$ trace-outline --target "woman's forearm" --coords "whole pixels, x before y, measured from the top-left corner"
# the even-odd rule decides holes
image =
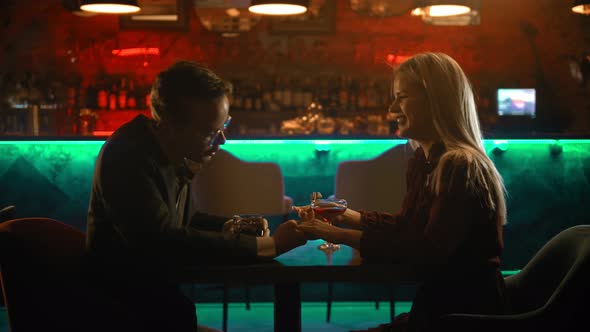
[[[330,241],[335,243],[347,245],[358,250],[360,247],[360,240],[362,235],[362,231],[350,229],[344,229],[340,228],[334,235]]]
[[[357,211],[348,208],[342,216],[342,225],[346,226],[346,227],[358,230],[362,229],[361,218],[361,214]]]

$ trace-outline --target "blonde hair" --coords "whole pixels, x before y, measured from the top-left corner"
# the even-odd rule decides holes
[[[445,146],[446,150],[433,174],[432,189],[437,194],[446,188],[452,182],[454,173],[448,173],[458,165],[466,165],[467,182],[465,186],[476,191],[481,197],[482,203],[496,214],[498,224],[502,225],[506,223],[506,216],[505,187],[501,176],[493,163],[487,155],[484,148],[471,84],[458,63],[448,55],[441,53],[423,53],[414,56],[401,64],[396,73],[402,72],[424,86],[428,100],[434,126],[440,138]]]

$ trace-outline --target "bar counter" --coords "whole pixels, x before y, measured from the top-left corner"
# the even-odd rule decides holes
[[[506,251],[503,269],[518,269],[553,235],[569,226],[586,223],[590,220],[590,163],[590,139],[561,139],[553,137],[529,139],[495,139],[483,140],[486,150],[504,178],[508,194],[508,224],[505,228]],[[18,217],[43,216],[61,220],[85,231],[86,215],[95,160],[105,139],[96,137],[47,139],[42,137],[28,138],[24,137],[0,139],[0,206],[16,205]],[[413,152],[405,139],[286,138],[265,139],[229,139],[222,148],[245,161],[262,161],[279,163],[283,174],[286,194],[294,199],[294,204],[306,204],[310,191],[319,191],[327,195],[334,193],[334,180],[338,164],[348,160],[368,160],[393,149],[400,149],[409,155]],[[405,170],[405,165],[392,165],[391,172],[401,172]]]

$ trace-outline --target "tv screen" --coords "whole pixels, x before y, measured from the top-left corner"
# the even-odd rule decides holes
[[[497,89],[498,116],[522,116],[534,118],[536,115],[536,93],[535,89]]]

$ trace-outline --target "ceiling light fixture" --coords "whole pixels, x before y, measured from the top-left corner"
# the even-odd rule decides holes
[[[574,13],[586,15],[590,15],[590,0],[575,0],[573,5],[571,9]]]
[[[140,11],[140,8],[136,0],[81,0],[80,10],[97,13],[116,14],[125,14],[134,13]]]
[[[418,16],[441,17],[464,15],[470,13],[473,7],[473,1],[465,0],[417,0],[415,9],[412,11],[412,15]]]
[[[253,13],[265,15],[293,15],[302,14],[306,12],[309,5],[309,0],[253,0],[248,10]]]

